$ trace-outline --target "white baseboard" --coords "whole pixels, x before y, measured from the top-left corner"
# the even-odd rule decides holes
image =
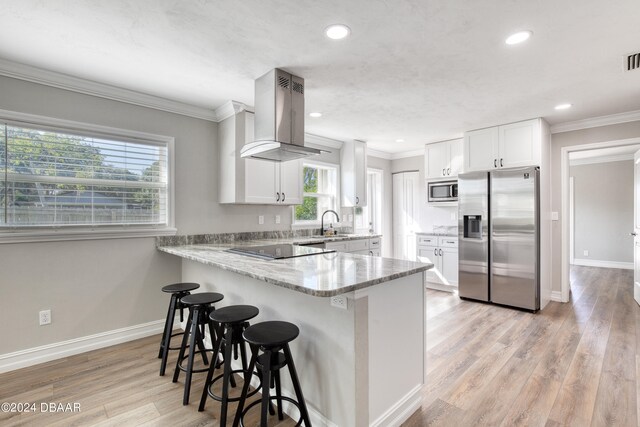
[[[429,282],[425,282],[425,287],[428,289],[443,291],[447,292],[454,293],[458,290],[457,286],[438,284],[440,283]]]
[[[562,302],[562,292],[560,291],[552,291],[550,295],[550,299],[551,301]]]
[[[628,269],[633,270],[634,268],[633,262],[626,262],[606,261],[586,259],[581,259],[575,258],[572,264],[574,265],[583,266],[598,267],[605,268]]]
[[[376,427],[388,426],[392,427],[399,426],[404,422],[415,412],[421,407],[422,401],[422,394],[423,384],[418,385],[400,400],[374,421],[369,426]]]
[[[157,334],[163,331],[165,320],[164,319],[146,323],[73,339],[0,355],[0,373],[6,372],[54,360],[134,340]]]

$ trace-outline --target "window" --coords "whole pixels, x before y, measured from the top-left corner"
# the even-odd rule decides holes
[[[295,206],[295,224],[314,224],[320,222],[322,213],[329,209],[336,210],[337,188],[337,171],[336,167],[315,163],[305,163],[303,169],[303,194],[304,196],[302,205]]]
[[[157,137],[149,140],[95,131],[99,127],[87,125],[87,130],[1,120],[0,125],[0,232],[12,232],[19,230],[69,229],[82,227],[89,229],[104,226],[127,228],[134,226],[152,228],[168,227],[170,223],[169,182],[169,151],[171,138]]]
[[[382,230],[382,171],[375,169],[368,169],[367,174],[367,194],[368,202],[366,207],[355,207],[355,225],[356,231],[366,233],[372,230],[374,233],[381,234]]]

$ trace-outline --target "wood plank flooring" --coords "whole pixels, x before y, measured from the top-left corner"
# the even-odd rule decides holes
[[[156,358],[160,339],[158,335],[50,362],[0,375],[0,402],[27,402],[36,404],[37,413],[12,413],[0,412],[0,426],[192,426],[218,426],[219,403],[210,398],[203,412],[197,411],[206,373],[194,374],[189,406],[182,406],[182,398],[185,374],[181,373],[178,383],[171,383],[177,352],[171,352],[165,377],[158,376],[160,360]],[[41,402],[80,403],[81,412],[41,413],[40,408]],[[280,423],[276,417],[270,417],[269,427],[288,427],[296,424],[287,418]],[[259,409],[254,409],[247,415],[245,425],[250,426],[258,425]],[[230,403],[228,425],[232,423],[236,405]],[[230,395],[237,396],[242,388],[242,380],[237,376],[237,389]],[[221,394],[221,387],[215,387],[216,394]]]
[[[405,423],[406,427],[429,426],[637,426],[640,409],[640,309],[633,299],[632,271],[578,267],[572,269],[572,301],[568,304],[552,303],[540,313],[534,314],[478,303],[463,301],[453,294],[435,291],[427,292],[427,379],[422,408]],[[126,426],[143,425],[166,426],[218,426],[219,403],[209,399],[204,413],[196,412],[204,379],[202,374],[194,375],[190,405],[181,405],[184,374],[176,384],[171,382],[175,353],[171,354],[166,377],[158,377],[159,361],[156,357],[159,335],[0,375],[0,402],[32,402],[40,408],[40,402],[81,403],[81,413],[0,413],[0,426]],[[269,426],[285,427],[295,424],[288,419],[280,423],[273,417]],[[255,416],[246,425],[257,425]]]
[[[404,425],[408,427],[427,426],[615,426],[633,427],[638,425],[640,388],[640,308],[633,299],[633,271],[584,267],[573,267],[571,271],[572,302],[565,304],[551,302],[545,310],[534,314],[483,304],[463,301],[453,294],[427,290],[427,381],[421,410],[412,416]]]

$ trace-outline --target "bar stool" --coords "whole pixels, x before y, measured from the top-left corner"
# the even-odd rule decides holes
[[[166,293],[171,293],[171,297],[162,338],[160,346],[158,358],[162,358],[159,376],[164,376],[165,372],[169,350],[179,350],[179,347],[170,347],[170,342],[172,337],[184,334],[184,332],[179,332],[172,334],[175,315],[178,309],[180,312],[180,321],[183,321],[183,306],[180,300],[185,296],[190,295],[190,291],[196,290],[201,286],[197,283],[176,283],[162,287],[162,291]]]
[[[204,347],[205,326],[208,326],[211,339],[215,343],[216,335],[215,331],[216,327],[209,317],[210,313],[216,309],[211,305],[220,301],[225,297],[221,294],[212,292],[205,292],[185,296],[181,299],[181,303],[190,310],[174,373],[172,382],[176,383],[179,377],[180,371],[185,371],[186,375],[183,401],[183,405],[189,404],[189,398],[192,374],[200,372],[205,372],[209,368],[193,369],[194,358],[196,353],[200,353],[205,365],[209,364],[206,354],[207,351],[213,351]],[[182,364],[187,358],[187,366],[183,368]],[[188,355],[184,356],[187,348],[189,349]],[[195,350],[197,344],[201,350]],[[215,363],[214,359],[211,363]]]
[[[248,369],[245,373],[244,384],[233,425],[235,427],[239,425],[244,426],[243,419],[246,413],[254,406],[261,403],[261,427],[267,427],[267,413],[272,399],[277,401],[279,420],[283,420],[282,405],[283,399],[295,405],[300,410],[300,418],[295,426],[299,426],[303,422],[306,427],[311,427],[308,413],[288,343],[294,340],[299,334],[299,328],[292,323],[280,321],[269,321],[256,324],[246,329],[243,334],[244,340],[250,344],[252,356]],[[251,374],[257,365],[262,374],[262,398],[250,404],[243,410],[245,402],[248,396],[248,391]],[[279,370],[287,366],[293,385],[297,401],[282,395]],[[271,377],[275,381],[276,396],[270,398],[270,381]],[[260,356],[259,351],[263,352]]]
[[[238,402],[241,397],[229,397],[229,383],[235,388],[235,382],[232,374],[239,373],[247,374],[247,361],[246,344],[242,336],[243,332],[250,326],[248,320],[252,319],[258,315],[260,309],[249,305],[235,305],[221,308],[212,312],[209,319],[219,324],[218,335],[214,350],[213,360],[218,360],[218,356],[224,351],[223,373],[213,379],[214,372],[217,366],[213,363],[210,364],[198,411],[203,411],[208,396],[221,402],[220,427],[226,427],[228,402]],[[238,346],[241,354],[242,369],[232,370],[232,348],[235,354],[234,360],[238,358]],[[222,378],[222,396],[216,395],[212,390],[213,384]],[[259,390],[259,388],[246,395],[249,397],[255,395]],[[259,374],[252,372],[259,378]]]

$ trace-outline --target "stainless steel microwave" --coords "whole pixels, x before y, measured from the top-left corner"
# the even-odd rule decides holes
[[[428,182],[428,203],[439,202],[458,202],[458,185],[457,181],[442,181],[438,182]]]

